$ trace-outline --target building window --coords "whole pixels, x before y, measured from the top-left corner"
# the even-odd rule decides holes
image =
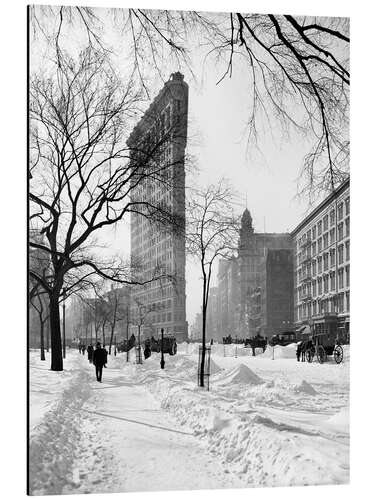
[[[338,275],[338,288],[342,289],[344,285],[343,284],[343,271],[344,271],[342,267],[340,270],[339,268]]]
[[[334,291],[335,289],[335,272],[332,272],[330,276],[330,287],[331,291]]]
[[[325,275],[323,278],[324,293],[327,293],[328,291],[328,277],[329,279],[328,275]]]
[[[325,253],[323,256],[323,270],[326,271],[328,270],[328,253]]]
[[[323,218],[323,231],[327,231],[328,229],[328,215],[325,215]]]
[[[316,255],[316,243],[315,241],[312,245],[312,254],[313,256]]]
[[[330,215],[330,226],[334,226],[335,224],[335,210],[331,210]]]
[[[343,249],[344,249],[343,245],[340,245],[338,248],[338,263],[341,264],[343,263]]]
[[[350,241],[346,241],[345,245],[346,251],[346,261],[349,261],[350,259]]]
[[[321,273],[322,271],[322,257],[318,257],[317,262],[318,260],[318,273]]]
[[[347,217],[345,221],[345,234],[347,237],[350,236],[350,217]]]
[[[312,229],[312,239],[315,239],[316,237],[316,226],[314,225]]]
[[[316,274],[316,262],[314,259],[312,262],[312,275],[315,276]]]
[[[339,312],[343,312],[344,308],[344,294],[342,293],[340,293],[338,297],[338,308]]]
[[[323,247],[325,250],[328,246],[328,235],[329,237],[328,233],[325,233],[323,236]]]
[[[350,285],[350,266],[346,266],[345,271],[346,269],[346,286],[349,287]]]
[[[320,236],[322,233],[322,221],[319,221],[317,225],[317,229],[318,227],[317,232],[318,236]]]
[[[346,309],[349,313],[350,309],[350,292],[346,292]]]
[[[316,313],[316,301],[313,301],[312,306],[312,314],[315,315]]]
[[[338,219],[339,221],[342,220],[343,216],[343,203],[340,203],[338,207]]]
[[[346,211],[346,215],[349,215],[350,211],[350,198],[348,198],[350,197],[346,198],[345,203]]]
[[[322,250],[322,240],[321,236],[318,240],[318,252],[319,254]]]
[[[332,268],[335,264],[335,251],[334,249],[330,251],[330,265]]]
[[[339,223],[341,224],[338,224],[338,241],[342,240],[343,238],[343,223]]]
[[[322,293],[322,280],[319,276],[318,281],[318,295],[321,295]]]
[[[312,292],[313,296],[316,296],[317,286],[316,280],[315,279],[312,283]]]
[[[330,231],[330,244],[332,245],[335,241],[335,228],[332,228]]]

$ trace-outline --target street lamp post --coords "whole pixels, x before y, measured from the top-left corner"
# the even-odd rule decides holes
[[[165,365],[164,354],[163,348],[164,334],[164,328],[161,328],[161,359],[160,363],[161,369],[164,369]]]
[[[66,341],[65,322],[65,304],[66,292],[64,287],[62,291],[63,297],[63,356],[64,360],[66,356]]]

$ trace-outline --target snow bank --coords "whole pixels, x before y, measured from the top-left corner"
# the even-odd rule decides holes
[[[296,359],[296,352],[297,344],[293,343],[286,346],[276,346],[272,347],[268,345],[265,352],[259,355],[264,358],[277,359]]]
[[[302,380],[300,384],[296,385],[294,388],[295,392],[299,393],[303,393],[308,394],[313,396],[317,394],[316,390],[305,380]]]
[[[242,363],[227,372],[219,378],[215,380],[215,384],[222,385],[220,386],[227,385],[238,384],[257,385],[262,384],[264,381],[257,375],[247,366]]]

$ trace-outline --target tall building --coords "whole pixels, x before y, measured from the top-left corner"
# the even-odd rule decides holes
[[[176,220],[180,221],[181,231],[177,234],[153,222],[140,213],[131,213],[131,253],[133,259],[137,259],[140,264],[139,278],[143,281],[150,280],[157,269],[164,269],[168,274],[176,276],[174,282],[163,279],[150,282],[144,285],[132,288],[132,310],[133,324],[139,321],[142,325],[142,336],[157,335],[163,327],[165,333],[175,334],[178,341],[186,340],[188,333],[186,318],[185,271],[185,244],[184,231],[185,209],[185,152],[187,135],[188,87],[182,74],[178,72],[172,74],[169,81],[163,87],[129,137],[128,144],[131,151],[131,162],[139,162],[139,151],[153,151],[154,144],[159,151],[156,159],[150,155],[152,160],[144,159],[145,165],[133,186],[132,197],[133,201],[146,200],[153,206],[165,207],[176,216]],[[147,175],[147,169],[156,164],[157,175]],[[137,325],[132,329],[137,332]]]
[[[238,251],[239,285],[240,293],[238,323],[238,336],[242,338],[252,336],[260,332],[259,327],[265,322],[264,312],[261,306],[261,295],[265,293],[264,284],[266,283],[264,274],[268,269],[265,265],[267,257],[267,251],[270,250],[292,249],[292,240],[290,234],[286,233],[255,233],[252,223],[252,218],[247,207],[242,215]]]
[[[350,182],[349,177],[308,215],[292,232],[295,256],[294,289],[294,299],[295,305],[294,318],[297,329],[302,330],[308,327],[316,332],[329,332],[349,334],[350,328],[350,196],[349,192]]]

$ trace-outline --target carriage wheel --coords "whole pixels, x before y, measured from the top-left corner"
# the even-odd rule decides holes
[[[343,348],[339,345],[337,346],[335,346],[334,353],[334,358],[336,363],[339,364],[343,361]]]
[[[313,361],[314,353],[313,349],[308,349],[305,354],[307,360],[310,364]]]
[[[320,345],[319,347],[318,345],[317,356],[318,360],[321,364],[325,362],[326,360],[326,353],[324,347]]]

